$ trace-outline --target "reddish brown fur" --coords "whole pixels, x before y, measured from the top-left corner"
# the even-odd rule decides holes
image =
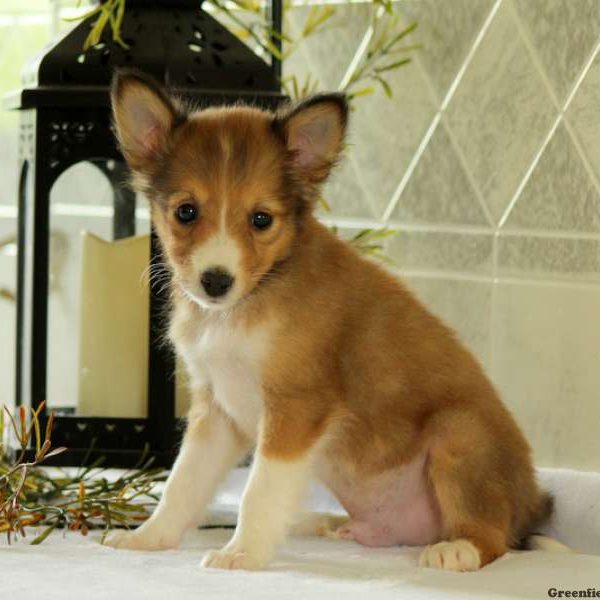
[[[153,218],[175,277],[174,301],[190,321],[202,318],[203,310],[178,292],[177,281],[198,275],[190,272],[188,255],[215,232],[223,202],[227,202],[227,229],[242,249],[246,279],[244,296],[229,316],[251,328],[269,320],[276,324],[272,353],[262,374],[266,405],[261,444],[263,453],[291,461],[320,439],[326,439],[326,454],[366,476],[406,464],[421,452],[428,452],[428,474],[441,512],[445,539],[467,538],[479,549],[483,566],[523,540],[548,512],[548,501],[536,485],[528,444],[477,362],[448,327],[426,309],[396,278],[354,251],[316,220],[309,209],[316,195],[315,183],[325,177],[341,146],[341,136],[309,175],[294,163],[295,156],[286,137],[286,117],[247,108],[213,109],[192,115],[172,130],[162,155],[144,169],[143,158],[128,156],[152,201]],[[203,217],[191,227],[178,224],[172,214],[181,201],[198,203]],[[247,215],[258,207],[275,215],[275,225],[267,232],[251,232]],[[125,126],[117,110],[116,120],[122,138]],[[345,125],[345,114],[339,114],[340,131]],[[115,90],[117,107],[121,90]],[[325,110],[336,110],[335,102]]]

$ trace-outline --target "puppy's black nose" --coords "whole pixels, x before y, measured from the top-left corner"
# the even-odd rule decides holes
[[[225,295],[232,286],[234,279],[231,275],[224,270],[219,268],[213,268],[204,272],[201,277],[201,283],[208,296],[213,297],[219,297]]]

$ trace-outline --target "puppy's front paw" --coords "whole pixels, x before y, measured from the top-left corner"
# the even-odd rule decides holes
[[[247,552],[232,549],[224,548],[220,550],[212,550],[207,552],[202,561],[202,566],[206,568],[210,568],[232,570],[259,570],[266,566],[267,561],[259,558]]]
[[[422,553],[419,559],[419,566],[424,567],[435,568],[454,571],[474,571],[479,569],[481,565],[481,560],[479,551],[472,543],[464,539],[454,540],[449,542],[445,541],[427,547]]]
[[[119,530],[111,531],[104,539],[103,544],[118,549],[143,550],[151,551],[160,550],[164,550],[176,547],[178,542],[166,533],[162,534],[156,532],[144,531],[143,527],[133,531]]]

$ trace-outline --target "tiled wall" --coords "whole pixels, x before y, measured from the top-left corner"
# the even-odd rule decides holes
[[[600,0],[401,0],[399,6],[407,18],[420,24],[411,41],[421,44],[411,64],[392,75],[393,100],[379,94],[356,100],[347,156],[325,193],[333,212],[326,217],[341,227],[390,226],[400,231],[387,248],[403,278],[433,310],[448,320],[479,357],[532,440],[538,464],[600,469],[600,110]],[[287,62],[287,73],[317,75],[322,89],[337,89],[367,31],[371,6],[358,3],[338,9],[336,27],[314,37]],[[4,190],[12,177],[3,159],[0,170],[0,236],[13,225],[4,215],[15,198]],[[0,299],[0,354],[11,357],[10,307]],[[73,238],[80,227],[104,227],[96,217],[63,217],[59,228]],[[0,256],[0,286],[13,278],[13,258]],[[9,362],[0,361],[0,395],[12,386]],[[78,177],[56,202],[84,202],[75,193]],[[309,8],[296,9],[289,16],[291,27],[298,26],[298,15]],[[2,142],[0,158],[11,158],[11,148]],[[3,58],[0,26],[0,67]],[[0,133],[7,140],[7,125]]]
[[[600,162],[600,1],[594,0],[408,0],[399,4],[407,19],[420,23],[411,41],[422,44],[412,63],[393,76],[393,101],[379,95],[358,99],[352,116],[349,155],[326,196],[337,222],[377,226],[388,225],[400,231],[388,249],[405,280],[434,311],[446,318],[481,359],[532,441],[538,464],[600,469]],[[312,40],[291,62],[289,70],[317,74],[326,87],[338,86],[362,37],[368,33],[368,6],[356,5],[345,10],[339,29]]]

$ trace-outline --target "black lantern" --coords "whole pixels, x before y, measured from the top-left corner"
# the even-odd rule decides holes
[[[72,165],[84,161],[93,162],[110,180],[114,199],[113,236],[116,240],[135,234],[135,195],[124,186],[126,167],[117,148],[110,124],[109,86],[115,66],[136,66],[200,106],[243,101],[273,109],[283,98],[280,93],[280,62],[273,57],[269,66],[202,8],[200,0],[128,0],[121,32],[128,49],[112,41],[108,30],[97,45],[83,52],[84,42],[96,17],[87,18],[24,70],[24,88],[5,99],[5,107],[20,110],[18,243],[16,383],[16,404],[37,408],[46,398],[48,313],[50,192],[59,175]],[[138,461],[143,450],[155,457],[156,464],[167,466],[172,462],[177,438],[174,393],[174,358],[169,348],[158,342],[164,330],[165,296],[152,286],[150,290],[147,409],[146,418],[112,418],[59,413],[54,424],[53,443],[69,447],[70,451],[57,457],[57,464],[80,464],[84,457],[105,456],[106,466],[131,466]],[[270,19],[274,32],[281,32],[281,0],[272,0]],[[151,235],[150,262],[160,261],[155,237]]]

